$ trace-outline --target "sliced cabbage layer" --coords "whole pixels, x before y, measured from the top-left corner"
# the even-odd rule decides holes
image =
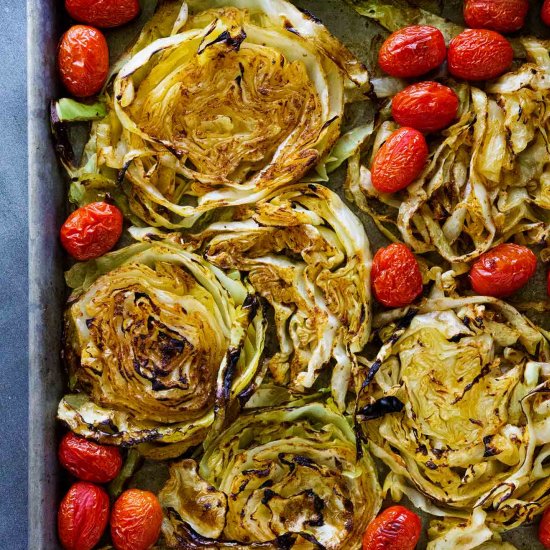
[[[108,115],[94,124],[81,168],[70,170],[74,181],[72,197],[80,203],[89,200],[94,191],[123,186],[131,212],[149,225],[174,229],[192,226],[201,215],[218,207],[251,203],[266,197],[275,190],[299,180],[328,153],[338,138],[348,89],[366,92],[370,88],[367,71],[320,22],[284,1],[240,0],[210,1],[163,1],[130,52],[124,57],[115,71],[113,86],[107,93]]]
[[[75,432],[103,443],[127,446],[144,444],[141,450],[158,457],[175,454],[203,440],[212,423],[223,424],[224,411],[243,393],[249,392],[261,379],[260,359],[264,345],[265,325],[257,295],[237,277],[231,278],[201,258],[171,243],[154,244],[140,243],[106,255],[98,260],[75,266],[67,275],[68,282],[76,287],[67,310],[64,355],[69,369],[71,389],[76,393],[64,396],[57,415]]]
[[[550,238],[550,165],[548,158],[550,143],[550,61],[547,43],[527,38],[521,40],[529,60],[519,68],[486,85],[484,89],[463,84],[452,84],[460,99],[459,120],[431,142],[431,153],[429,163],[419,178],[404,191],[392,196],[379,193],[372,185],[369,166],[375,153],[396,126],[382,116],[375,132],[369,140],[369,153],[364,158],[364,166],[359,167],[357,156],[349,163],[348,192],[361,208],[371,214],[380,229],[393,240],[401,237],[417,254],[435,250],[451,262],[470,261],[498,243],[513,239],[525,244],[537,244]]]
[[[325,187],[315,184],[299,184],[287,189],[253,205],[236,209],[222,221],[216,222],[196,236],[176,235],[176,239],[193,249],[202,251],[208,261],[225,270],[239,270],[244,273],[255,290],[272,305],[280,350],[268,360],[269,369],[276,383],[287,386],[294,392],[304,392],[310,389],[327,366],[332,365],[332,394],[339,407],[344,410],[348,389],[352,381],[352,373],[357,367],[355,353],[361,351],[369,338],[371,314],[370,271],[371,259],[368,239],[361,223],[336,194]],[[131,230],[136,238],[147,238],[149,230]]]
[[[169,479],[159,496],[166,516],[163,526],[163,533],[169,548],[205,549],[210,548],[292,548],[298,550],[322,548],[329,550],[359,550],[363,532],[381,506],[380,490],[373,464],[366,450],[358,458],[354,431],[331,403],[314,403],[255,409],[241,416],[231,427],[209,443],[199,464],[192,460],[185,460],[172,464]]]
[[[375,322],[384,343],[364,382],[358,410],[358,418],[368,440],[372,453],[386,463],[390,470],[384,484],[384,490],[398,500],[404,494],[419,508],[442,518],[430,532],[434,539],[427,547],[431,550],[451,548],[470,549],[491,539],[493,533],[509,530],[531,520],[550,504],[550,473],[547,462],[550,455],[550,344],[546,335],[511,306],[494,298],[477,296],[463,297],[444,293],[437,284],[434,293],[418,308],[382,314]],[[401,404],[387,414],[373,414],[389,402]]]

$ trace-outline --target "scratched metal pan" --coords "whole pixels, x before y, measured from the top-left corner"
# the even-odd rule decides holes
[[[29,550],[54,550],[59,548],[56,532],[56,510],[60,495],[66,488],[67,481],[57,464],[56,451],[58,436],[55,414],[65,383],[60,357],[61,323],[65,293],[63,274],[65,258],[58,244],[57,233],[67,211],[66,194],[67,183],[58,166],[51,141],[48,114],[48,101],[60,94],[55,72],[56,47],[62,31],[69,23],[64,14],[62,0],[28,0],[28,93],[29,179],[29,318],[29,375],[30,383],[29,400]],[[296,4],[314,13],[365,62],[373,58],[373,51],[380,42],[381,29],[375,24],[359,16],[342,0],[296,0]],[[136,35],[143,22],[151,15],[153,2],[148,2],[139,21],[127,27],[108,33],[112,56],[116,57]],[[537,540],[535,526],[527,526],[508,534],[505,538],[521,550],[543,550]],[[143,487],[157,489],[166,475],[165,467],[147,462],[134,483]],[[460,22],[461,1],[419,0],[428,8]],[[523,297],[531,300],[544,298],[544,273],[541,269]],[[354,209],[365,223],[373,249],[385,244],[385,240],[366,216]],[[543,32],[537,17],[540,2],[533,2],[529,30],[537,35]],[[534,319],[550,328],[547,314],[540,314]],[[337,178],[331,185],[340,193],[340,185]],[[369,113],[355,113],[355,117],[365,118]],[[426,547],[423,539],[418,546],[418,550]]]

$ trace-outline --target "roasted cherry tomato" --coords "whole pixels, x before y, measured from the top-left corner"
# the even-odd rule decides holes
[[[162,508],[157,498],[153,493],[136,489],[131,489],[124,492],[114,504],[111,519],[111,536],[116,550],[147,550],[155,544],[159,536],[163,517]]]
[[[538,531],[539,540],[544,546],[545,548],[550,549],[550,508],[547,508],[544,513],[541,519],[539,526],[539,533]]]
[[[103,488],[87,482],[77,482],[70,489],[61,502],[58,515],[58,532],[64,550],[92,550],[100,540],[106,527],[109,516],[109,497]]]
[[[77,97],[87,97],[97,94],[102,88],[106,81],[109,71],[109,52],[107,42],[102,32],[90,26],[77,25],[70,28],[63,36],[60,43],[58,53],[58,67],[63,84],[71,94]]]
[[[426,140],[420,132],[412,128],[401,128],[392,133],[376,154],[371,167],[373,186],[379,191],[385,193],[393,193],[405,188],[417,178],[425,166],[428,158],[429,152]]]
[[[363,550],[414,550],[421,534],[422,524],[419,516],[402,506],[393,506],[381,512],[368,526],[363,537]]]
[[[80,22],[102,28],[108,28],[120,26],[129,22],[138,16],[140,12],[139,0],[65,0],[65,7],[71,17]]]
[[[371,271],[372,285],[375,297],[379,302],[388,307],[401,307],[411,304],[422,292],[423,288],[421,272],[417,260],[411,251],[406,245],[399,243],[394,243],[378,250],[374,257]]]
[[[475,81],[491,79],[499,76],[509,69],[513,61],[514,53],[511,45],[502,35],[494,31],[477,29],[467,29],[452,40],[449,47],[448,58],[448,67],[452,75],[462,79]]]
[[[60,445],[58,455],[60,462],[64,468],[80,480],[103,484],[111,481],[119,474],[122,464],[122,459],[120,451],[117,447],[100,445],[94,442],[89,441],[69,431],[63,438]]]
[[[467,25],[472,28],[487,29],[505,33],[518,31],[524,26],[526,17],[529,9],[529,0],[466,0],[464,7],[464,17]]]
[[[522,288],[534,274],[536,270],[537,262],[535,255],[531,250],[524,246],[508,243],[499,245],[482,255],[476,261],[471,268],[469,276],[473,290],[480,295],[499,297],[506,297]]]
[[[436,68],[444,62],[446,55],[446,47],[444,37],[438,29],[430,26],[409,26],[391,34],[381,47],[378,60],[381,68],[390,75],[401,78],[412,78],[420,76]]]
[[[62,226],[60,234],[62,244],[69,254],[76,259],[81,261],[99,257],[113,248],[121,236],[123,224],[123,215],[117,207],[103,202],[89,204],[78,209],[70,215]]]
[[[546,25],[550,26],[550,0],[545,0],[541,11],[541,16],[542,20]]]
[[[407,87],[396,95],[392,101],[392,116],[400,125],[414,128],[422,132],[435,132],[448,126],[456,117],[459,105],[458,97],[451,88],[435,82],[421,82]]]

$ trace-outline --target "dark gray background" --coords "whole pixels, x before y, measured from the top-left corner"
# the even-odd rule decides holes
[[[26,2],[19,0],[6,0],[0,4],[0,275],[0,529],[0,549],[18,550],[27,548],[27,364],[27,315],[28,287],[27,264],[27,141],[26,72]]]

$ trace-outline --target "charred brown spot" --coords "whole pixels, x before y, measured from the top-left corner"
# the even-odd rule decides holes
[[[501,453],[501,451],[496,448],[496,447],[492,445],[492,441],[494,437],[493,435],[490,435],[483,438],[484,447],[485,447],[484,457],[487,458],[497,455]]]

